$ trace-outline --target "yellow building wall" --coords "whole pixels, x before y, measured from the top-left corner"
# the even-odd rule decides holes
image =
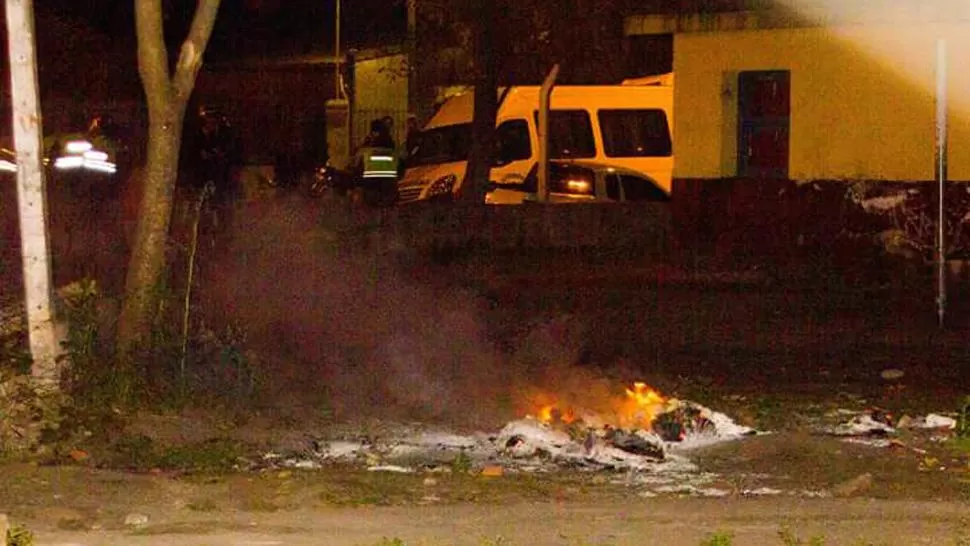
[[[674,48],[675,94],[675,178],[716,178],[736,175],[737,79],[738,71],[791,70],[791,122],[789,177],[796,180],[841,179],[926,180],[934,177],[935,92],[937,36],[947,39],[950,148],[949,179],[970,181],[970,25],[926,25],[911,28],[858,25],[835,28],[806,28],[683,33],[675,36]]]
[[[408,76],[406,56],[402,54],[392,54],[374,58],[357,60],[355,64],[355,89],[353,123],[354,146],[369,132],[369,127],[372,120],[389,114],[394,120],[392,135],[397,143],[403,143],[406,135],[406,118],[408,106]]]
[[[355,65],[356,107],[365,110],[406,110],[408,86],[406,57],[400,54],[377,57],[372,59],[358,60]]]

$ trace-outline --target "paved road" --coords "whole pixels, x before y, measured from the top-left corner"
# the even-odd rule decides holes
[[[198,514],[192,519],[153,522],[140,536],[119,532],[59,532],[38,534],[39,545],[112,546],[130,545],[189,546],[297,545],[370,546],[380,544],[383,537],[402,539],[408,545],[516,545],[539,546],[620,545],[696,546],[713,531],[733,532],[733,545],[780,545],[779,530],[789,527],[806,545],[812,536],[824,536],[826,545],[965,545],[970,538],[970,503],[924,503],[897,501],[814,499],[633,499],[627,504],[530,504],[490,506],[367,508],[261,514]]]

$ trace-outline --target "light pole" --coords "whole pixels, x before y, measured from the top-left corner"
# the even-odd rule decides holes
[[[408,95],[407,106],[409,114],[419,114],[419,119],[421,119],[420,104],[418,98],[419,89],[418,85],[417,54],[417,38],[416,34],[417,18],[417,0],[406,0],[407,6],[407,27],[406,42],[407,70],[408,84],[407,89]]]
[[[936,68],[936,132],[934,169],[938,190],[936,237],[937,311],[939,327],[944,327],[947,298],[946,275],[945,207],[945,193],[948,174],[947,158],[948,153],[947,84],[947,65],[946,42],[941,38],[937,43]]]
[[[335,63],[335,98],[339,100],[343,95],[341,69],[341,54],[340,50],[341,42],[341,0],[336,0],[335,9],[335,51],[334,55]]]

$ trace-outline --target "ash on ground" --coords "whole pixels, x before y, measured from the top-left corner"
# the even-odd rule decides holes
[[[698,487],[712,478],[701,474],[685,454],[693,449],[756,434],[755,430],[737,424],[727,416],[691,402],[668,403],[665,411],[656,417],[648,429],[636,428],[626,429],[580,421],[569,423],[545,423],[530,417],[513,421],[494,434],[479,433],[467,435],[410,427],[387,434],[381,438],[349,436],[315,441],[307,452],[291,456],[267,454],[262,462],[268,466],[312,469],[331,464],[353,464],[373,470],[408,472],[451,471],[459,460],[463,466],[473,469],[496,465],[508,472],[553,472],[558,470],[605,471],[626,472],[625,480],[657,485],[686,484]],[[640,478],[652,476],[646,483]]]

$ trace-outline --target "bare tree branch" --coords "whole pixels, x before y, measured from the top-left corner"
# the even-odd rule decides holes
[[[165,104],[171,93],[171,85],[168,67],[168,55],[161,22],[163,19],[162,0],[135,0],[135,11],[138,54],[138,67],[149,104],[156,107]]]
[[[173,81],[174,91],[178,97],[187,100],[194,86],[197,74],[202,64],[202,57],[212,33],[220,4],[220,0],[200,0],[197,8],[187,37],[182,46]]]

